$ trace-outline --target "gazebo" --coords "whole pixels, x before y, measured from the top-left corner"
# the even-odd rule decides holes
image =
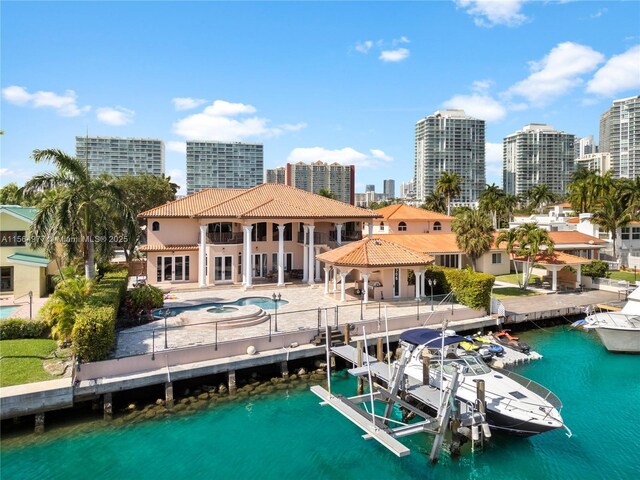
[[[559,251],[553,251],[553,253],[541,252],[532,260],[534,264],[544,267],[552,275],[551,290],[558,291],[558,271],[567,266],[572,267],[576,269],[576,286],[581,285],[581,266],[585,264],[589,264],[592,260],[580,257]],[[514,261],[526,263],[527,257],[515,257]]]
[[[391,242],[378,238],[368,238],[364,239],[318,255],[317,259],[325,263],[325,294],[329,294],[329,278],[333,278],[333,292],[337,292],[337,278],[339,274],[341,283],[340,300],[344,302],[346,298],[345,280],[347,275],[354,270],[358,270],[363,283],[363,302],[367,303],[369,299],[369,285],[379,288],[380,298],[398,298],[406,294],[408,287],[409,270],[414,270],[416,278],[416,298],[422,294],[419,287],[425,266],[433,263],[434,258],[411,250]]]

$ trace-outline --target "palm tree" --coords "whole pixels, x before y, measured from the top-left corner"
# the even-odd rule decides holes
[[[323,188],[321,188],[318,192],[317,194],[324,197],[332,199],[337,199],[336,195],[329,189]]]
[[[542,213],[544,207],[555,200],[555,196],[547,184],[537,184],[532,187],[527,193],[531,207],[539,210],[539,213]]]
[[[459,196],[461,192],[461,184],[463,183],[463,179],[456,173],[451,173],[444,171],[446,172],[442,172],[436,183],[435,193],[444,195],[447,200],[447,214],[451,216],[451,199]]]
[[[537,255],[542,251],[549,253],[553,253],[554,244],[547,231],[539,227],[534,223],[526,223],[517,228],[517,239],[518,245],[517,254],[525,257],[525,263],[526,267],[523,271],[523,284],[522,288],[526,290],[530,278]]]
[[[621,203],[628,205],[634,220],[637,220],[640,216],[640,176],[638,176],[634,179],[621,179],[620,182]]]
[[[515,254],[517,248],[519,244],[519,240],[518,231],[515,227],[508,230],[501,232],[496,239],[496,244],[499,248],[503,243],[506,243],[505,248],[509,254],[513,264],[516,275],[516,278],[518,282],[518,286],[522,289],[522,286],[518,272],[517,264],[515,260],[516,255]]]
[[[464,251],[471,261],[472,266],[475,272],[477,259],[489,250],[493,242],[493,229],[490,218],[483,212],[479,210],[466,209],[458,214],[452,223],[452,229],[456,236],[456,244]]]
[[[501,213],[506,216],[507,223],[511,221],[514,213],[519,204],[519,200],[517,196],[510,194],[505,194],[501,200],[502,204]]]
[[[618,229],[626,227],[632,220],[631,210],[628,205],[623,203],[622,199],[613,195],[608,195],[603,198],[593,214],[592,220],[602,228],[608,230],[610,233],[613,244],[613,257],[617,260],[616,247],[617,234]]]
[[[445,198],[444,196],[435,192],[432,192],[425,197],[423,205],[421,205],[421,208],[439,213],[444,213],[447,209]]]
[[[43,309],[43,315],[45,320],[51,328],[52,338],[66,341],[70,339],[75,321],[75,317],[77,310],[83,306],[92,288],[92,282],[84,277],[70,277],[65,280],[58,283],[53,293]]]
[[[86,279],[95,278],[95,248],[102,258],[107,258],[113,250],[113,243],[109,241],[109,236],[115,233],[112,225],[114,213],[124,219],[131,232],[135,232],[135,219],[129,207],[121,200],[122,192],[110,179],[100,178],[92,179],[85,163],[57,149],[34,150],[33,158],[37,164],[44,161],[53,163],[57,170],[37,175],[30,179],[20,191],[28,197],[39,192],[48,192],[40,203],[31,228],[32,246],[45,249],[50,256],[56,256],[56,248],[61,244],[68,260],[81,256],[84,261]]]
[[[502,210],[503,206],[502,201],[505,195],[502,189],[494,183],[490,185],[486,185],[486,187],[480,195],[479,202],[479,207],[484,211],[491,214],[493,226],[494,230],[498,228],[498,213]]]

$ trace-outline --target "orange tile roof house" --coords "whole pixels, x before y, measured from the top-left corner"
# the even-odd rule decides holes
[[[147,254],[147,281],[156,284],[188,283],[197,282],[200,287],[220,284],[239,283],[251,288],[254,278],[273,278],[280,285],[284,284],[285,273],[298,274],[310,284],[321,280],[320,261],[316,258],[320,253],[345,243],[362,239],[362,224],[379,217],[377,213],[284,185],[264,184],[248,189],[206,189],[139,214],[147,221],[147,244],[139,249]]]
[[[387,234],[404,233],[408,234],[427,233],[446,233],[451,232],[451,224],[454,218],[443,214],[403,204],[395,204],[375,210],[376,213],[380,214],[384,218],[373,221],[373,234]]]

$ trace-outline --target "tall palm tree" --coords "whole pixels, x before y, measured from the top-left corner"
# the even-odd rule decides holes
[[[517,196],[510,194],[505,194],[501,200],[502,204],[501,213],[506,216],[507,223],[511,221],[514,213],[517,208],[520,202]]]
[[[112,225],[114,212],[124,219],[131,232],[135,231],[135,219],[129,207],[121,200],[122,192],[110,179],[90,177],[87,164],[57,149],[34,150],[33,157],[36,163],[49,162],[56,167],[55,171],[37,175],[30,179],[21,190],[22,194],[29,196],[47,190],[45,197],[40,203],[31,228],[32,245],[37,248],[44,248],[50,256],[55,256],[57,247],[61,244],[68,259],[83,257],[86,279],[95,278],[95,262],[96,246],[104,259],[114,248],[109,236],[115,233]]]
[[[527,193],[531,207],[535,209],[538,209],[540,214],[542,213],[544,207],[555,200],[555,196],[547,184],[537,184],[532,187]]]
[[[526,223],[517,228],[517,239],[518,245],[517,254],[525,257],[525,263],[526,267],[523,271],[523,284],[522,288],[526,290],[530,278],[537,255],[542,251],[548,253],[552,253],[554,248],[554,243],[551,239],[547,231],[539,227],[534,223]]]
[[[445,213],[447,209],[445,197],[433,191],[425,197],[423,205],[421,205],[421,208],[439,213]]]
[[[518,273],[518,269],[517,264],[515,260],[516,256],[515,252],[519,245],[519,239],[518,230],[515,228],[511,228],[511,229],[501,232],[496,239],[496,245],[500,248],[501,244],[505,244],[504,247],[507,251],[513,264],[516,275],[516,278],[518,282],[518,285],[521,289],[522,287]]]
[[[494,183],[490,185],[486,185],[486,187],[480,195],[479,200],[479,206],[481,210],[491,214],[493,226],[494,230],[498,228],[498,213],[502,210],[503,206],[502,201],[505,195],[502,189]]]
[[[461,192],[461,184],[463,183],[463,179],[456,173],[451,173],[444,171],[441,174],[437,181],[435,191],[436,193],[444,195],[447,200],[447,214],[451,216],[451,199],[459,196]]]
[[[616,247],[617,235],[618,229],[626,227],[631,222],[632,218],[631,210],[628,205],[623,203],[620,197],[612,195],[608,195],[603,198],[593,214],[592,220],[601,227],[609,231],[613,244],[613,258],[617,259]]]
[[[634,179],[621,179],[620,183],[621,203],[629,206],[630,212],[635,220],[639,219],[640,215],[640,176],[638,176]]]
[[[490,249],[493,242],[493,229],[490,218],[483,212],[479,210],[466,209],[457,215],[452,224],[452,229],[456,236],[456,242],[459,248],[463,249],[470,260],[474,271],[476,270],[476,263],[479,258]]]

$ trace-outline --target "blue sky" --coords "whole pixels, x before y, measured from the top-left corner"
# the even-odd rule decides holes
[[[294,161],[325,160],[356,164],[356,191],[372,183],[382,192],[382,179],[393,178],[397,185],[413,177],[414,126],[417,120],[442,108],[462,108],[469,114],[486,120],[487,182],[501,184],[501,139],[530,123],[547,123],[577,136],[598,135],[599,115],[610,107],[612,100],[640,94],[640,2],[459,0],[432,2],[1,2],[1,116],[1,185],[14,181],[19,184],[46,167],[30,160],[33,149],[60,148],[74,155],[76,135],[161,138],[166,143],[166,173],[184,185],[185,160],[184,143],[187,139],[235,140],[264,143],[266,169]]]

